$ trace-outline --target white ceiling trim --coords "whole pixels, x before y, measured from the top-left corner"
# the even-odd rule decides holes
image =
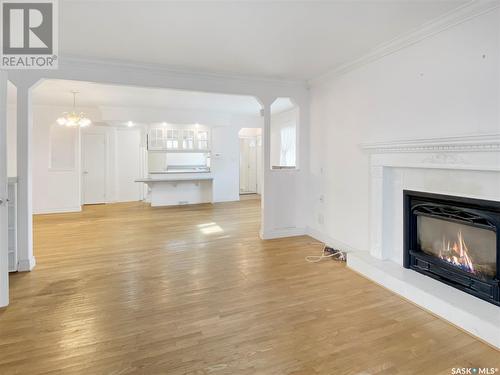
[[[201,79],[213,81],[223,79],[237,81],[244,83],[265,83],[287,87],[294,86],[307,87],[307,80],[276,79],[253,76],[212,72],[203,72],[179,68],[161,64],[139,63],[122,60],[112,59],[92,59],[71,55],[62,55],[59,60],[59,64],[70,65],[94,65],[105,66],[110,68],[114,67],[137,70],[145,70],[159,74],[173,74],[180,77]]]
[[[106,85],[126,86],[144,88],[176,90],[215,94],[246,96],[253,96],[261,106],[270,106],[276,98],[285,97],[290,97],[302,107],[307,108],[309,91],[305,80],[300,82],[281,80],[252,78],[248,80],[242,76],[226,75],[217,75],[201,73],[176,72],[170,70],[163,65],[139,64],[130,63],[107,59],[60,58],[59,70],[41,70],[9,71],[9,79],[15,86],[35,88],[45,80],[67,80],[96,83]]]
[[[339,76],[401,50],[421,41],[440,33],[452,27],[456,26],[481,15],[493,11],[500,6],[500,1],[488,0],[471,0],[471,1],[431,21],[424,24],[417,29],[402,35],[380,45],[368,54],[308,81],[309,86],[320,86],[333,80]]]
[[[162,107],[156,107],[134,106],[112,105],[99,105],[92,107],[101,111],[114,110],[119,110],[140,111],[155,111],[163,113],[171,111],[174,112],[190,112],[195,111],[196,113],[200,113],[210,115],[221,115],[225,116],[246,117],[252,118],[255,117],[260,117],[260,113],[242,113],[219,110],[191,108],[169,107],[168,106]],[[160,123],[164,120],[159,120]]]

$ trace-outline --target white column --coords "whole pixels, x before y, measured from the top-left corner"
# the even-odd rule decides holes
[[[16,83],[17,89],[17,166],[18,188],[17,232],[18,248],[18,271],[31,271],[35,265],[35,258],[33,254],[32,203],[32,164],[31,160],[32,156],[32,109],[31,84],[26,82]]]
[[[261,219],[260,238],[265,239],[267,234],[272,228],[272,214],[271,210],[273,206],[270,201],[272,198],[272,186],[271,181],[270,162],[271,140],[270,142],[271,134],[271,110],[270,103],[273,101],[266,101],[263,105],[262,111],[264,120],[262,135],[262,170],[261,203]]]
[[[384,168],[381,166],[371,166],[371,212],[370,219],[371,237],[370,241],[371,245],[370,252],[372,256],[379,259],[383,259],[383,244],[384,230],[383,226],[384,220]]]
[[[6,129],[7,91],[7,74],[4,72],[0,72],[0,198],[3,201],[0,205],[0,291],[0,308],[9,305],[9,287],[8,264],[8,228],[7,205],[6,199],[7,197],[7,168]]]

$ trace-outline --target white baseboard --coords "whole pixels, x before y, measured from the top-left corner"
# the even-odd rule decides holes
[[[261,239],[265,240],[272,239],[288,237],[300,236],[306,234],[306,229],[304,228],[298,228],[292,227],[294,228],[286,228],[270,230],[265,231],[261,230],[260,235]]]
[[[302,228],[297,228],[288,228],[278,229],[266,231],[260,231],[260,237],[263,239],[270,239],[296,236],[307,235],[331,247],[345,252],[349,252],[360,251],[360,250],[350,245],[336,239],[320,231],[310,227]]]
[[[30,259],[19,259],[18,262],[17,271],[20,272],[25,272],[32,271],[36,264],[36,260],[35,257],[31,257]]]
[[[344,252],[358,252],[362,250],[360,250],[344,242],[338,240],[316,229],[311,227],[307,227],[307,234],[311,237],[325,244],[325,245]]]
[[[75,206],[73,207],[53,208],[47,208],[34,210],[33,214],[51,214],[64,213],[77,212],[81,212],[83,207],[79,206]]]

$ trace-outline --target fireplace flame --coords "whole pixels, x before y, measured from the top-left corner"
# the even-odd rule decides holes
[[[459,231],[457,235],[457,241],[452,242],[448,240],[443,236],[442,247],[439,252],[439,258],[462,269],[467,272],[476,273],[473,263],[469,255],[469,251],[463,238],[461,231]]]

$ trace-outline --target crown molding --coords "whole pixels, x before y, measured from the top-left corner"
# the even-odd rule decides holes
[[[216,72],[203,72],[158,64],[136,62],[114,59],[105,59],[89,58],[73,55],[62,55],[58,63],[65,67],[73,65],[84,66],[96,66],[110,68],[141,70],[163,75],[168,74],[184,78],[192,78],[208,80],[224,80],[237,81],[247,83],[252,83],[269,84],[288,87],[296,87],[307,88],[307,80],[295,80],[261,77],[244,75]]]
[[[481,135],[473,135],[453,137],[434,138],[411,140],[392,141],[386,142],[364,143],[360,144],[361,149],[374,153],[415,152],[448,152],[461,151],[478,152],[493,151],[500,152],[500,134],[485,134]]]
[[[378,46],[371,52],[359,58],[342,65],[319,76],[308,81],[310,87],[324,84],[329,82],[339,76],[408,47],[458,25],[484,14],[492,11],[500,7],[500,0],[472,0],[467,3],[433,20],[426,23],[414,30],[399,36]]]

